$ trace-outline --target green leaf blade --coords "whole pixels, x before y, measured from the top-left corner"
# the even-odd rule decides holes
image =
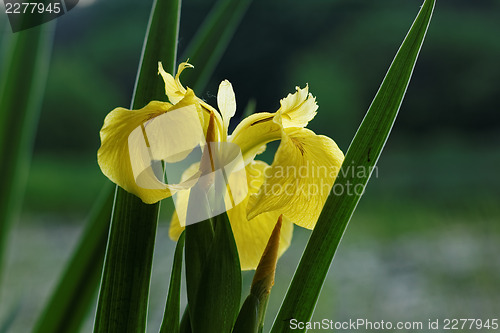
[[[158,100],[162,101],[166,100],[165,92],[163,83],[158,74],[158,62],[161,61],[165,70],[169,73],[174,73],[176,70],[175,66],[176,62],[180,18],[181,0],[155,0],[152,13],[146,34],[147,37],[144,44],[140,62],[140,66],[134,90],[133,99],[131,104],[133,109],[142,108],[152,100]]]
[[[242,281],[241,278],[241,270],[238,253],[227,214],[224,213],[214,218],[215,222],[215,233],[212,245],[208,253],[197,291],[195,302],[190,302],[189,307],[192,331],[194,333],[212,333],[231,332],[237,316],[240,304],[241,290]]]
[[[145,332],[146,328],[150,280],[160,203],[149,205],[145,204],[137,197],[117,187],[105,261],[94,327],[94,332],[118,333],[131,332]],[[157,0],[154,4],[142,54],[140,67],[138,72],[132,105],[133,109],[140,108],[153,99],[165,100],[163,83],[157,72],[157,61],[162,61],[166,70],[174,70],[178,36],[180,5],[180,0]]]
[[[186,264],[186,279],[188,304],[194,304],[196,300],[201,277],[207,260],[207,254],[213,242],[214,232],[211,220],[207,220],[190,225],[187,225],[185,230],[186,236],[185,258]]]
[[[108,243],[94,330],[96,332],[145,332],[150,278],[156,232],[159,205],[146,205],[138,198],[118,187],[115,199],[115,205]]]
[[[232,333],[255,333],[259,332],[259,306],[260,306],[258,298],[254,294],[249,294],[245,300],[240,311],[233,329]]]
[[[350,219],[369,179],[372,171],[380,155],[391,130],[410,80],[413,70],[434,10],[435,0],[426,0],[398,52],[378,92],[371,105],[350,146],[334,186],[340,186],[345,189],[349,186],[360,191],[354,190],[354,194],[348,195],[346,191],[340,196],[330,195],[307,245],[283,303],[273,325],[272,333],[291,332],[290,319],[296,319],[302,322],[310,320],[322,287],[335,253]],[[363,176],[353,173],[348,168],[364,168],[365,172]],[[306,330],[292,330],[302,332]]]

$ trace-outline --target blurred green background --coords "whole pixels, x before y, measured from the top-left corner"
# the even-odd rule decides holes
[[[435,14],[399,116],[374,175],[344,237],[318,303],[314,318],[425,321],[436,318],[498,318],[500,311],[500,262],[497,257],[500,247],[500,178],[497,171],[500,160],[500,121],[498,97],[500,93],[500,1],[441,0],[437,3]],[[76,242],[90,208],[106,180],[96,162],[100,128],[106,114],[117,106],[129,106],[152,1],[119,0],[81,0],[75,9],[58,19],[54,48],[23,209],[10,240],[7,269],[1,292],[0,321],[18,304],[20,310],[11,332],[28,332]],[[307,82],[319,105],[318,115],[308,126],[318,133],[332,137],[345,152],[422,2],[389,0],[373,1],[348,0],[274,1],[254,0],[206,90],[197,94],[214,106],[219,81],[228,78],[234,86],[239,115],[250,100],[256,100],[257,111],[276,111],[282,98]],[[163,204],[153,274],[149,329],[153,332],[159,325],[163,309],[173,246],[167,235],[171,204]],[[297,227],[292,247],[280,261],[268,315],[271,323],[310,233]],[[212,6],[213,1],[185,0],[182,8],[179,50],[180,55]],[[1,34],[11,34],[7,24],[2,24]],[[91,331],[92,313],[85,327],[86,331]],[[270,163],[271,153],[263,156]],[[0,21],[7,21],[2,11]]]

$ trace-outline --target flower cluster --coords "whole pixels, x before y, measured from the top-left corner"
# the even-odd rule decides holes
[[[144,202],[150,204],[176,194],[176,212],[171,219],[170,236],[175,239],[181,234],[185,224],[180,217],[179,211],[187,209],[191,190],[200,177],[200,163],[194,163],[184,171],[177,184],[164,183],[161,179],[161,165],[153,161],[176,162],[184,158],[189,154],[171,154],[186,143],[182,136],[189,134],[194,123],[209,141],[234,144],[239,147],[246,172],[247,190],[239,203],[227,211],[239,253],[242,270],[255,269],[258,263],[279,216],[283,214],[279,254],[283,253],[290,244],[294,224],[310,229],[314,227],[344,158],[343,154],[333,140],[305,128],[314,117],[318,107],[315,99],[308,91],[308,86],[300,88],[280,101],[281,107],[274,113],[262,112],[251,115],[240,122],[230,136],[228,132],[229,123],[236,111],[235,95],[231,83],[226,80],[220,83],[217,99],[218,111],[195,95],[193,91],[181,84],[179,77],[183,70],[193,66],[182,62],[175,77],[165,72],[159,63],[159,72],[165,83],[165,92],[170,102],[153,101],[140,110],[114,109],[106,118],[101,133],[101,146],[98,153],[98,162],[103,173],[116,184],[139,197]],[[178,131],[177,139],[165,140],[160,119],[174,111],[183,116],[173,131]],[[281,140],[271,165],[254,158],[264,151],[268,142]],[[303,171],[304,176],[297,177],[296,173],[282,173],[291,168]],[[329,189],[307,193],[303,188],[327,188]],[[287,189],[276,196],[276,188]],[[135,137],[142,137],[140,143]],[[138,145],[145,149],[135,149]]]

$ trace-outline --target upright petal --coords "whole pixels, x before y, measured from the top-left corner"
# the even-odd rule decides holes
[[[317,135],[308,129],[300,128],[288,128],[282,130],[281,142],[270,169],[266,173],[266,178],[258,193],[251,196],[249,200],[247,210],[249,219],[258,218],[262,213],[278,211],[297,225],[310,229],[314,227],[343,161],[344,156],[333,140],[325,136]]]
[[[280,101],[281,106],[276,113],[261,112],[253,114],[246,118],[238,125],[228,140],[239,145],[244,157],[246,163],[248,163],[265,150],[265,145],[269,142],[281,139],[281,135],[282,128],[295,127],[305,127],[309,121],[313,119],[316,114],[317,106],[315,99],[308,91],[308,86],[302,89],[296,86],[297,91],[293,94],[290,94],[285,98]]]
[[[183,98],[186,93],[186,88],[183,87],[180,81],[180,75],[185,68],[193,68],[195,67],[186,62],[179,64],[177,73],[175,78],[164,70],[161,62],[158,62],[158,72],[162,77],[165,83],[165,92],[168,97],[170,102],[174,104],[178,102]]]
[[[288,94],[288,96],[280,101],[281,106],[278,111],[282,117],[282,124],[284,128],[293,127],[303,127],[307,126],[308,122],[313,119],[317,112],[318,107],[316,103],[316,99],[308,92],[308,85],[304,88],[295,87],[297,91],[293,94]]]
[[[218,106],[222,116],[223,122],[224,138],[226,137],[230,120],[234,115],[236,111],[236,106],[235,95],[231,83],[227,80],[225,80],[220,83],[219,88],[217,99]]]

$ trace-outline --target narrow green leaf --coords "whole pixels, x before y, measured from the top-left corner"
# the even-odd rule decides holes
[[[145,332],[150,278],[159,205],[146,205],[138,198],[118,188],[115,197],[115,203],[106,253],[104,270],[102,279],[94,331],[99,332]]]
[[[310,320],[325,278],[336,250],[353,212],[371,175],[367,171],[363,176],[358,173],[353,173],[349,168],[368,170],[372,170],[380,155],[393,125],[408,85],[432,15],[435,4],[435,0],[426,0],[397,54],[387,74],[351,144],[334,186],[339,186],[345,189],[349,186],[355,192],[338,196],[330,195],[316,226],[311,236],[274,324],[272,333],[291,332],[290,319],[296,319],[303,322]],[[302,333],[305,329],[292,331]]]
[[[214,333],[231,332],[234,323],[239,309],[241,292],[241,269],[236,245],[229,221],[226,214],[221,214],[214,218],[215,230],[215,236],[211,247],[207,255],[205,266],[202,273],[195,301],[194,303],[189,303],[191,320],[191,325],[193,333]]]
[[[198,30],[191,42],[185,50],[181,59],[185,60],[189,58],[191,62],[197,69],[184,72],[182,79],[185,84],[199,92],[203,91],[216,66],[227,47],[251,1],[247,0],[238,1],[232,0],[219,0]],[[213,228],[209,220],[186,227],[186,278],[188,298],[188,303],[193,303],[196,298],[197,290],[205,259],[213,239]]]
[[[213,8],[182,55],[181,59],[185,60],[189,58],[190,63],[197,68],[203,68],[203,71],[194,70],[183,73],[183,81],[187,86],[192,87],[194,91],[202,91],[208,82],[242,19],[252,0],[219,0]]]
[[[115,187],[110,183],[106,183],[99,198],[92,210],[89,220],[76,248],[50,299],[44,308],[44,311],[38,320],[33,332],[38,333],[53,332],[51,333],[77,332],[86,316],[94,298],[101,275],[113,203]]]
[[[165,309],[163,320],[160,330],[160,333],[179,333],[180,300],[181,279],[182,273],[182,265],[185,236],[185,232],[183,232],[178,240],[175,251],[168,294]]]
[[[257,297],[250,293],[245,300],[238,316],[236,322],[232,331],[234,333],[257,333],[259,326],[259,301]]]
[[[161,61],[165,70],[169,73],[174,73],[176,69],[175,65],[176,63],[181,3],[181,0],[155,0],[147,32],[140,63],[140,67],[134,90],[134,95],[131,107],[135,109],[143,107],[152,100],[166,101],[164,83],[158,75],[158,61]]]
[[[112,218],[95,322],[94,331],[107,333],[116,332],[144,332],[146,328],[147,311],[151,270],[159,209],[160,204],[146,205],[139,198],[117,187]],[[157,0],[154,4],[145,41],[132,104],[132,108],[140,108],[153,99],[165,100],[163,84],[157,73],[157,62],[162,61],[165,69],[173,72],[175,63],[179,24],[180,0]]]
[[[186,280],[188,304],[193,304],[196,300],[199,285],[208,252],[213,242],[214,232],[211,220],[208,220],[186,226],[186,244],[185,248],[186,274]]]
[[[196,301],[199,286],[203,271],[206,264],[208,252],[212,245],[214,237],[214,231],[211,219],[188,225],[185,227],[186,239],[186,245],[185,249],[186,259],[186,281],[188,304],[192,304],[191,309]],[[200,202],[203,202],[203,197],[205,193],[198,184],[190,190],[188,206],[188,212],[194,212],[201,209]],[[191,207],[195,205],[200,207]],[[205,209],[209,209],[207,206]]]
[[[2,161],[0,165],[0,225],[0,280],[2,275],[2,264],[7,237],[12,222],[20,208],[30,163],[32,146],[34,139],[48,71],[54,31],[54,25],[49,23],[40,26],[13,34],[6,31],[3,38],[1,47],[2,51],[0,69],[0,154]]]

